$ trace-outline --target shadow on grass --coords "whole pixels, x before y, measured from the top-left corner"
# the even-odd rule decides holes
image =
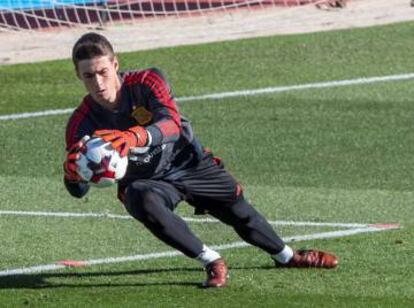
[[[203,270],[198,267],[196,268],[169,268],[137,270],[130,271],[100,272],[71,272],[49,273],[25,274],[10,276],[0,277],[0,289],[37,289],[60,288],[78,288],[101,287],[126,287],[130,286],[137,287],[162,286],[177,286],[200,287],[200,281],[194,282],[185,281],[185,272],[194,272],[199,273]],[[182,276],[182,281],[173,280],[163,281],[160,278],[153,282],[149,276],[157,273],[170,275],[175,272],[178,276]],[[236,270],[259,270],[261,269],[266,270],[275,267],[267,266],[257,266],[255,267],[231,267],[229,271]],[[146,276],[148,277],[138,277],[140,276]],[[128,278],[126,276],[133,276]]]

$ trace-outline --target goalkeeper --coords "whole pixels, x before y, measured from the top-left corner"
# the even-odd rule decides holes
[[[115,149],[123,156],[128,155],[129,163],[126,175],[118,184],[118,196],[130,215],[140,222],[157,238],[191,258],[200,262],[207,272],[207,278],[203,287],[224,287],[227,282],[228,272],[225,262],[218,252],[204,245],[200,240],[189,228],[184,220],[173,212],[180,201],[185,201],[195,208],[197,213],[208,213],[226,224],[230,225],[242,239],[268,253],[278,267],[303,267],[332,268],[337,265],[337,258],[331,254],[316,250],[294,250],[283,242],[263,216],[245,200],[241,186],[224,168],[222,162],[200,144],[194,135],[189,121],[180,115],[168,84],[160,71],[154,68],[137,71],[120,72],[117,58],[109,41],[100,34],[86,33],[73,46],[72,57],[77,76],[83,83],[88,93],[69,119],[66,130],[67,155],[64,164],[64,183],[71,196],[81,198],[88,192],[89,184],[82,182],[76,171],[76,160],[82,148],[82,138],[86,135],[97,136],[112,144]]]

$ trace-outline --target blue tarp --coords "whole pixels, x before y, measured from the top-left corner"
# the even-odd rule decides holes
[[[108,0],[0,0],[0,10],[10,10],[33,9],[48,9],[65,5],[83,5],[100,4],[104,4]]]

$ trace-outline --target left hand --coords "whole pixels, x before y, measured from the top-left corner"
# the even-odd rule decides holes
[[[135,126],[125,131],[115,130],[98,130],[94,132],[94,136],[100,137],[106,142],[110,142],[113,148],[119,152],[121,157],[123,157],[127,155],[130,148],[133,147],[141,147],[145,145],[147,141],[147,132],[143,127],[139,126]]]

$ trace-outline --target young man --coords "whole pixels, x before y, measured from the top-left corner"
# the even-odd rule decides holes
[[[128,155],[129,162],[127,174],[118,184],[118,196],[131,216],[145,225],[157,238],[191,258],[199,261],[207,271],[207,279],[202,285],[206,287],[222,287],[226,285],[228,270],[220,254],[202,243],[198,237],[194,235],[183,220],[173,212],[178,203],[185,200],[200,213],[208,213],[233,228],[242,239],[268,253],[279,267],[305,267],[332,268],[337,265],[336,257],[328,253],[315,250],[294,251],[277,235],[265,219],[244,199],[242,189],[235,179],[224,169],[222,163],[203,147],[194,136],[189,122],[180,115],[168,84],[160,71],[156,69],[149,69],[119,73],[119,64],[112,47],[105,37],[95,33],[89,33],[82,36],[73,47],[73,61],[78,78],[83,82],[88,93],[72,115],[67,125],[66,135],[67,155],[64,165],[64,183],[71,195],[80,198],[88,192],[89,184],[82,182],[76,171],[76,161],[83,146],[84,136],[97,136],[112,144],[123,156]]]

